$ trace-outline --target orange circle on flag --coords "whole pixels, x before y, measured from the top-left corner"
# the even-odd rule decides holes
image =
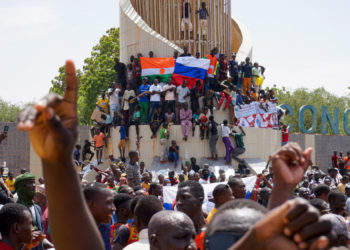
[[[212,73],[212,68],[209,68],[208,70],[208,74],[212,74],[213,72]]]
[[[165,73],[165,69],[163,68],[160,69],[160,74],[164,74]]]

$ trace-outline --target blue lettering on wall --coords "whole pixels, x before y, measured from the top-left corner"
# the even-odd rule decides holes
[[[343,126],[344,130],[348,136],[349,134],[350,136],[350,131],[348,125],[348,118],[350,111],[350,109],[346,109],[344,112],[343,119]]]
[[[332,117],[328,110],[328,107],[324,106],[322,106],[321,121],[321,133],[323,134],[327,134],[327,124],[328,122],[333,133],[334,134],[338,135],[339,133],[339,110],[336,106],[334,109],[334,119],[332,122]]]
[[[304,105],[306,106],[302,106],[299,111],[299,127],[301,132],[304,133],[311,134],[316,132],[317,125],[316,120],[317,116],[317,112],[316,108],[311,105]],[[312,115],[312,123],[311,128],[307,130],[304,125],[304,114],[306,110],[310,110]]]
[[[315,107],[311,105],[305,105],[300,108],[298,116],[299,118],[299,124],[300,132],[310,134],[316,132],[317,126],[317,111]],[[321,116],[321,134],[327,134],[327,125],[329,124],[333,134],[339,134],[339,110],[336,106],[334,109],[334,120],[329,112],[328,107],[322,105]],[[349,122],[350,107],[344,111],[343,118],[343,128],[347,135],[350,135]],[[306,110],[310,110],[312,114],[312,123],[311,128],[307,129],[305,128],[304,119],[304,114]],[[294,114],[293,108],[287,104],[283,104],[279,106],[284,109],[289,111],[288,115],[293,116]],[[289,123],[289,130],[292,131],[293,126]]]

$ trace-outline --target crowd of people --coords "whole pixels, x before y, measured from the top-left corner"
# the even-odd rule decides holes
[[[194,159],[184,165],[182,174],[176,177],[174,172],[170,172],[167,178],[163,176],[152,177],[140,160],[138,151],[132,151],[128,153],[129,163],[125,166],[110,156],[110,170],[100,173],[95,182],[87,183],[78,177],[72,159],[77,133],[76,95],[77,84],[73,62],[68,61],[66,65],[67,88],[63,99],[53,99],[49,96],[20,113],[18,129],[28,131],[34,149],[42,160],[44,178],[40,180],[40,185],[35,185],[36,177],[32,174],[25,171],[15,178],[9,176],[10,181],[0,179],[1,195],[6,195],[8,201],[3,203],[0,212],[0,249],[48,249],[54,247],[58,249],[152,249],[290,249],[327,249],[337,246],[348,246],[349,239],[347,202],[350,189],[347,184],[349,180],[346,170],[341,177],[337,168],[331,168],[327,175],[311,162],[311,147],[303,151],[296,143],[288,143],[270,157],[271,166],[258,175],[255,187],[247,192],[243,177],[250,176],[249,171],[226,178],[224,171],[220,171],[220,177],[216,180],[209,166],[199,166]],[[201,208],[205,199],[204,186],[219,180],[213,191],[210,199],[216,206],[208,213]],[[162,190],[168,185],[177,186],[176,197],[168,210],[164,210]],[[13,181],[14,190],[10,191],[5,183],[10,185]]]
[[[211,65],[215,65],[214,72],[209,70],[205,80],[198,80],[195,85],[190,89],[186,80],[179,86],[174,85],[170,77],[167,82],[163,82],[160,76],[153,79],[146,77],[141,77],[141,70],[140,59],[143,55],[139,53],[137,57],[131,56],[127,65],[121,62],[116,57],[114,68],[117,74],[116,82],[112,83],[109,89],[102,90],[96,104],[96,109],[100,112],[98,117],[92,116],[93,122],[96,126],[93,130],[93,145],[96,150],[98,162],[101,163],[102,150],[107,144],[111,127],[119,127],[120,139],[118,146],[121,158],[125,160],[125,141],[129,139],[129,133],[130,127],[135,126],[137,140],[141,139],[139,125],[149,125],[152,139],[157,137],[159,132],[161,147],[161,162],[164,163],[169,160],[176,163],[178,158],[178,147],[174,141],[168,142],[171,132],[171,125],[182,125],[183,140],[187,141],[190,136],[194,137],[197,128],[201,140],[208,139],[212,160],[218,160],[216,145],[219,138],[218,127],[220,123],[222,131],[227,131],[222,138],[226,148],[226,163],[230,164],[232,157],[238,161],[237,155],[244,153],[244,143],[239,137],[240,132],[231,129],[235,125],[234,108],[255,101],[259,101],[265,110],[269,107],[263,103],[270,102],[278,103],[273,90],[264,91],[258,81],[264,74],[265,68],[257,63],[252,64],[249,57],[245,62],[237,63],[236,54],[232,53],[232,57],[229,61],[224,54],[220,54],[217,48],[213,48],[205,58],[209,59]],[[229,109],[231,118],[227,121],[216,121],[214,110]],[[230,134],[234,135],[237,148],[233,148],[227,139]],[[192,56],[185,45],[184,52],[180,57]],[[176,50],[173,55],[175,59],[179,56]],[[148,57],[154,57],[154,53],[150,51]],[[200,58],[199,52],[195,57]],[[223,127],[230,127],[230,130]]]
[[[104,123],[116,125],[121,125],[123,120],[125,126],[144,124],[152,124],[155,120],[158,125],[164,122],[175,124],[181,124],[182,121],[180,112],[186,103],[191,111],[191,116],[185,118],[194,124],[198,124],[198,116],[204,113],[205,108],[210,115],[214,115],[213,110],[227,109],[229,107],[239,106],[256,101],[263,103],[268,101],[277,102],[273,90],[265,91],[261,88],[260,77],[262,80],[265,69],[256,62],[253,64],[248,56],[244,62],[238,63],[236,60],[236,53],[228,60],[224,54],[220,54],[217,48],[213,48],[210,53],[205,58],[210,60],[210,65],[216,65],[208,70],[207,77],[203,80],[198,80],[195,86],[188,87],[188,83],[185,79],[180,87],[173,85],[171,77],[167,82],[163,82],[160,75],[151,79],[147,77],[141,77],[142,69],[141,70],[140,60],[143,55],[140,52],[137,57],[131,56],[127,66],[116,58],[114,68],[117,74],[116,82],[112,83],[109,89],[101,91],[101,95],[97,102],[97,108],[105,113]],[[180,57],[192,56],[185,45],[184,52]],[[154,53],[150,50],[149,55],[150,59],[154,57]],[[179,56],[176,50],[173,55],[175,59]],[[200,54],[196,53],[196,58],[200,58]],[[202,106],[199,100],[202,96]]]

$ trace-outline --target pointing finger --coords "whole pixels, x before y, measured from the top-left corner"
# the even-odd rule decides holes
[[[64,96],[64,100],[70,103],[76,104],[77,100],[77,91],[78,85],[76,75],[75,67],[73,61],[69,60],[67,60],[66,63],[66,88]]]

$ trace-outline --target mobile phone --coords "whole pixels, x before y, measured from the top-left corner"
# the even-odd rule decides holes
[[[5,125],[4,128],[4,133],[7,134],[9,130],[9,126]]]

